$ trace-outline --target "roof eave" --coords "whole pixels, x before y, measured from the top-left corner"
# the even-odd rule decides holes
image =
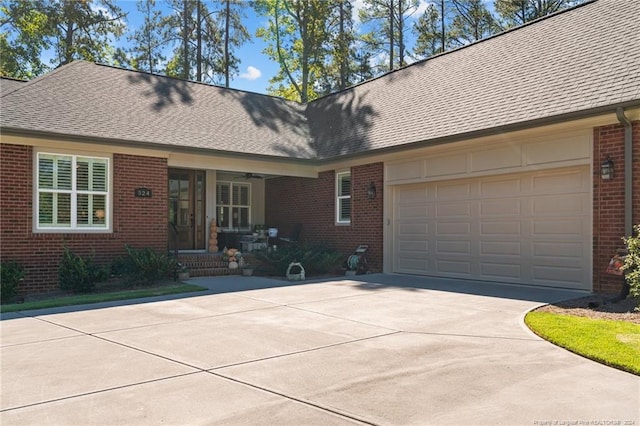
[[[238,159],[248,159],[287,163],[295,162],[297,164],[303,163],[309,165],[317,165],[319,160],[311,158],[284,156],[275,156],[263,154],[238,152],[215,149],[163,144],[150,142],[109,138],[58,133],[42,131],[30,130],[21,128],[1,127],[0,133],[7,136],[33,137],[59,141],[95,144],[109,146],[116,146],[126,148],[133,148],[178,153],[206,155]]]

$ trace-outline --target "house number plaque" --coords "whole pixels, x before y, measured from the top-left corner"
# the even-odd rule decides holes
[[[146,188],[136,188],[135,191],[135,197],[139,197],[148,198],[152,197],[152,192],[150,189]]]

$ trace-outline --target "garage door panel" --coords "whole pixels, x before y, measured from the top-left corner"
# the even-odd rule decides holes
[[[572,243],[553,241],[547,242],[538,242],[533,244],[533,255],[540,257],[550,257],[582,259],[584,255],[583,250],[583,245],[577,242]]]
[[[491,263],[481,263],[481,274],[486,277],[490,278],[501,279],[520,280],[522,273],[520,264]]]
[[[532,189],[534,193],[549,194],[556,194],[582,192],[589,189],[585,185],[586,181],[585,176],[585,172],[582,170],[573,170],[569,171],[561,171],[541,176],[532,176]]]
[[[484,198],[491,197],[506,197],[510,195],[515,196],[519,196],[522,191],[522,181],[519,179],[503,179],[497,180],[488,180],[480,183],[480,197]]]
[[[479,202],[479,210],[481,218],[502,217],[506,217],[516,215],[520,215],[522,211],[521,202],[519,198],[511,198],[509,199],[497,199],[482,201]]]
[[[499,236],[510,235],[518,238],[521,234],[521,222],[511,221],[502,221],[500,222],[480,222],[480,235],[487,237],[499,235]]]
[[[445,255],[456,254],[462,254],[471,255],[471,241],[437,241],[437,253]]]
[[[399,245],[398,249],[400,253],[403,257],[407,257],[407,253],[411,254],[415,253],[418,254],[425,253],[429,251],[429,242],[426,240],[421,240],[419,239],[414,241],[408,240],[403,240]]]
[[[533,269],[532,284],[574,288],[585,288],[582,283],[584,276],[583,268],[577,267],[570,268],[566,267],[540,266],[534,266]]]
[[[409,219],[413,218],[422,219],[429,216],[430,214],[428,207],[423,205],[419,205],[411,206],[402,205],[398,207],[398,219]]]
[[[467,202],[460,203],[442,203],[435,206],[437,218],[458,217],[467,217],[467,218],[471,216],[471,205]]]
[[[422,223],[403,223],[398,226],[398,230],[399,236],[404,237],[402,238],[417,239],[426,238],[428,234],[429,230],[428,224]]]
[[[580,219],[561,219],[551,220],[545,219],[547,220],[533,220],[533,235],[536,236],[541,237],[553,236],[559,239],[562,238],[566,238],[575,239],[583,236],[585,227]]]
[[[468,222],[436,222],[437,235],[442,237],[460,235],[469,235],[471,228],[471,224]]]
[[[436,191],[436,196],[438,200],[457,199],[466,199],[470,197],[471,193],[471,184],[467,183],[445,184],[441,183],[435,187]]]
[[[572,168],[540,171],[439,182],[394,187],[393,272],[417,273],[448,277],[464,277],[474,279],[591,290],[591,213],[590,166],[579,166]],[[407,215],[407,205],[411,205],[411,216]],[[410,198],[421,193],[421,200]],[[431,198],[423,196],[431,193]]]
[[[521,241],[480,241],[480,255],[496,255],[517,256],[521,255]]]
[[[458,276],[463,276],[467,277],[471,276],[471,262],[462,259],[457,261],[453,259],[447,260],[439,260],[436,262],[437,268],[437,272],[445,274],[452,274]]]
[[[584,197],[579,194],[567,194],[559,196],[539,196],[533,199],[533,214],[537,216],[561,215],[565,216],[570,215],[584,215],[586,209]]]
[[[415,204],[420,203],[424,200],[428,199],[428,189],[423,187],[416,186],[412,186],[404,189],[402,193],[398,194],[397,202],[400,204]]]

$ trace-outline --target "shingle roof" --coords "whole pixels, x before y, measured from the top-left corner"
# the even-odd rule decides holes
[[[588,114],[603,108],[640,103],[640,3],[633,0],[598,0],[477,43],[412,65],[344,91],[303,105],[272,97],[77,61],[3,94],[0,124],[3,130],[30,131],[119,141],[304,159],[322,159],[476,134],[492,129],[525,126],[540,120],[560,118],[568,114]]]
[[[27,81],[23,80],[10,78],[2,76],[0,79],[0,97],[22,86]]]
[[[2,127],[67,135],[148,143],[270,155],[285,155],[283,147],[297,149],[307,139],[303,105],[272,97],[253,94],[170,78],[104,66],[82,61],[77,61],[26,83],[22,88],[3,97]]]
[[[639,103],[640,95],[640,2],[635,0],[600,0],[538,21],[520,28],[410,66],[344,92],[311,103],[307,109],[312,136],[322,143],[321,156],[389,148],[402,144],[417,143],[515,125],[631,102]]]

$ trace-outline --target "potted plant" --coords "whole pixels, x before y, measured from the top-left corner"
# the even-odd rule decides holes
[[[189,279],[190,275],[190,274],[189,270],[187,266],[183,264],[178,264],[178,279],[180,280],[184,280]]]
[[[252,276],[253,274],[253,266],[249,263],[245,263],[242,267],[242,275],[245,276]]]

